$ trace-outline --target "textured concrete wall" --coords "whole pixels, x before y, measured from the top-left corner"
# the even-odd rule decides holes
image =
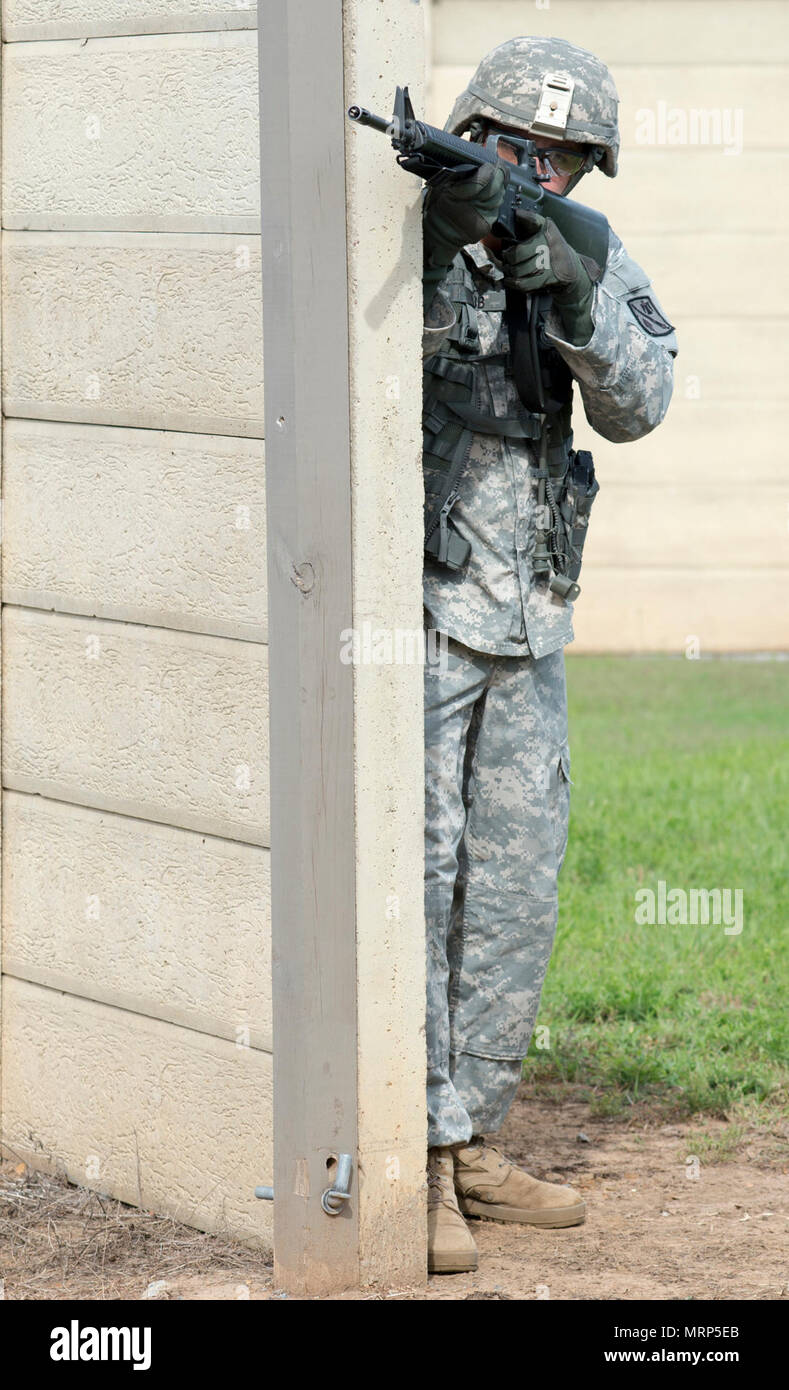
[[[256,0],[3,0],[3,37],[6,41],[76,37],[83,40],[92,36],[157,34],[172,32],[256,28]]]
[[[4,786],[262,845],[269,843],[266,679],[268,650],[261,644],[9,606],[4,609]]]
[[[45,797],[6,790],[4,804],[5,857],[3,965],[7,974],[237,1042],[246,1039],[254,1047],[271,1051],[271,1001],[268,923],[270,903],[269,854],[268,849]]]
[[[8,44],[4,67],[3,221],[7,228],[181,230],[259,230],[259,175],[256,161],[258,111],[256,34],[250,31],[158,35],[94,40],[84,46],[79,41]]]
[[[266,641],[265,496],[262,440],[148,429],[129,429],[11,418],[5,428],[4,477],[3,597],[9,603],[260,641]]]
[[[565,0],[560,7],[526,7],[514,0],[433,0],[428,119],[442,126],[482,54],[516,33],[558,34],[596,52],[611,66],[619,90],[622,149],[619,174],[613,182],[595,172],[580,183],[576,197],[604,211],[631,253],[651,274],[666,315],[677,325],[680,350],[675,366],[675,393],[667,420],[654,434],[632,445],[613,445],[593,434],[576,407],[576,443],[593,449],[601,488],[592,518],[575,618],[576,650],[682,650],[690,634],[708,651],[785,649],[789,644],[789,535],[782,441],[787,421],[786,307],[789,288],[787,144],[782,108],[789,54],[789,9],[779,0],[757,0],[746,7],[735,0]],[[642,109],[656,112],[661,101],[665,110],[729,112],[732,133],[741,112],[743,152],[726,154],[724,145],[644,144]],[[767,200],[752,195],[757,188],[769,189]]]
[[[4,878],[2,1125],[5,1143],[35,1166],[61,1169],[92,1188],[264,1246],[271,1242],[271,1207],[252,1198],[254,1184],[272,1182],[272,1107],[266,570],[255,9],[236,0],[3,0],[3,265],[6,548],[3,557],[3,706]],[[354,764],[356,825],[359,1268],[364,1281],[425,1277],[424,971],[421,666],[373,665],[354,669]],[[416,184],[397,170],[385,139],[347,126],[354,624],[421,631],[420,247]],[[346,0],[346,94],[388,111],[398,80],[423,99],[424,7],[409,0]]]
[[[240,238],[227,235],[9,231],[3,234],[3,301],[5,306],[3,391],[6,415],[151,428],[262,436],[262,334],[258,237]],[[53,351],[53,343],[68,345],[68,351]]]
[[[65,1172],[71,1180],[182,1221],[258,1245],[270,1243],[271,1209],[253,1197],[255,1183],[271,1181],[271,1058],[268,1053],[140,1014],[7,976],[4,980],[4,1138],[11,1151],[36,1168]]]
[[[271,1210],[252,1196],[255,1184],[272,1182],[272,1138],[266,569],[255,10],[221,0],[8,1],[3,7],[3,410],[4,414],[3,695],[4,877],[2,1125],[5,1142],[35,1165],[63,1166],[72,1178],[108,1193],[265,1246],[271,1241]]]

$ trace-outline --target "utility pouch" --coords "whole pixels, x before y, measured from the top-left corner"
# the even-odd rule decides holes
[[[563,573],[574,582],[579,577],[592,504],[599,490],[599,486],[595,474],[592,453],[586,450],[572,450],[570,456],[570,462],[566,477],[566,485],[559,503],[559,510],[565,535],[567,563]]]
[[[440,511],[438,525],[431,533],[425,545],[425,554],[452,571],[461,571],[468,562],[471,549],[470,542],[462,537],[452,524],[449,513],[457,498],[457,494],[447,499]]]

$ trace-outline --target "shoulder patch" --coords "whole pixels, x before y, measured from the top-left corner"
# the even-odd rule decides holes
[[[649,295],[640,295],[627,300],[628,305],[641,328],[648,334],[652,336],[665,336],[674,331],[673,327],[665,318]]]

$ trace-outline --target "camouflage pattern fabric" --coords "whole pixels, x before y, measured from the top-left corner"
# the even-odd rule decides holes
[[[438,664],[425,666],[426,907],[428,983],[427,1034],[429,1145],[449,1145],[499,1128],[513,1099],[534,1024],[557,923],[557,879],[567,844],[570,774],[563,651],[540,658],[489,656],[449,639],[445,671]]]
[[[605,155],[600,167],[610,178],[616,175],[619,146],[617,90],[608,67],[593,54],[563,39],[537,36],[522,36],[503,42],[483,58],[467,88],[458,98],[444,128],[451,133],[462,135],[476,118],[482,117],[503,125],[528,131],[536,115],[545,75],[559,71],[567,73],[576,82],[562,140],[604,147]]]
[[[425,709],[428,1145],[452,1145],[499,1128],[515,1095],[534,1023],[556,928],[558,875],[566,848],[569,805],[569,770],[563,647],[572,640],[572,606],[536,583],[531,563],[536,533],[533,441],[475,432],[463,467],[450,520],[472,549],[466,569],[454,572],[427,560],[424,573],[425,626],[448,633],[448,662],[425,667]],[[557,309],[548,317],[547,337],[572,371],[590,427],[611,441],[637,440],[661,423],[671,399],[676,338],[646,275],[612,231],[605,270],[593,293],[591,338],[579,347],[565,340]],[[563,139],[604,146],[603,172],[615,176],[619,144],[616,88],[601,60],[562,39],[517,38],[488,53],[445,126],[460,135],[479,117],[527,131],[534,119],[546,72],[564,71],[576,80]],[[518,397],[509,369],[500,262],[481,242],[458,253],[443,280],[428,290],[423,352],[474,367],[474,408],[486,415],[517,415]],[[572,446],[568,408],[561,436]]]
[[[556,880],[566,842],[570,790],[562,648],[572,640],[572,606],[536,584],[530,566],[535,534],[535,506],[529,468],[534,455],[533,443],[475,433],[452,515],[456,528],[472,545],[468,568],[457,574],[426,561],[423,575],[426,624],[450,634],[448,670],[427,666],[425,680],[428,1108],[430,1145],[457,1143],[499,1129],[515,1096],[537,1009],[556,926]],[[580,349],[562,341],[558,315],[549,320],[549,335],[577,378],[589,425],[609,439],[626,441],[644,435],[662,420],[671,396],[676,338],[662,316],[647,276],[612,233],[606,271],[595,291],[592,338]],[[444,283],[427,349],[476,363],[477,407],[501,415],[511,414],[518,395],[506,368],[507,337],[502,311],[473,306],[502,275],[496,257],[479,243],[457,257]],[[477,342],[476,354],[460,351],[453,340],[441,336],[457,285],[476,293],[458,298],[450,331]],[[628,302],[654,303],[656,336],[648,332]],[[472,756],[476,765],[470,783],[463,775]]]
[[[432,624],[471,648],[493,654],[543,656],[573,641],[572,604],[550,594],[545,584],[536,584],[530,564],[535,540],[535,486],[529,470],[536,457],[533,443],[475,432],[460,483],[460,496],[451,513],[456,530],[472,544],[467,568],[454,573],[426,559],[422,593]],[[588,423],[600,434],[613,441],[636,440],[662,421],[671,399],[676,338],[673,330],[656,337],[647,332],[629,301],[652,303],[662,325],[668,329],[648,277],[611,231],[609,254],[603,277],[596,286],[592,310],[594,331],[588,344],[578,347],[566,342],[556,309],[550,314],[547,334],[577,379]],[[455,321],[444,336],[440,327],[426,333],[425,351],[475,365],[477,408],[503,417],[514,412],[519,400],[507,367],[508,337],[502,309],[473,308],[469,303],[500,283],[503,273],[496,256],[480,243],[458,254],[440,288],[445,324],[447,303],[456,295]],[[452,333],[477,342],[475,351],[462,350]]]

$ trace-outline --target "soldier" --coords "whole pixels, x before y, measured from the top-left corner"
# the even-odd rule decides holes
[[[484,1136],[499,1129],[515,1096],[534,1024],[557,922],[557,879],[567,844],[570,772],[563,649],[572,639],[572,599],[589,508],[597,487],[588,453],[574,451],[571,418],[573,382],[578,384],[588,424],[609,441],[625,442],[643,437],[663,420],[671,397],[676,339],[645,274],[612,231],[603,267],[574,253],[551,220],[532,214],[533,236],[507,247],[490,235],[504,187],[503,171],[493,166],[440,172],[427,183],[423,204],[425,329],[424,335],[425,627],[445,634],[446,662],[425,665],[428,1192],[429,1267],[434,1273],[475,1269],[478,1251],[464,1215],[559,1228],[584,1221],[586,1204],[574,1189],[538,1181],[509,1162]],[[500,45],[483,59],[444,129],[483,142],[491,130],[534,138],[547,189],[565,195],[595,165],[614,178],[619,145],[616,87],[604,63],[564,39],[518,37]],[[513,373],[512,317],[515,297],[543,308],[537,324],[542,407],[524,409],[524,389]],[[502,141],[499,157],[518,158]]]

